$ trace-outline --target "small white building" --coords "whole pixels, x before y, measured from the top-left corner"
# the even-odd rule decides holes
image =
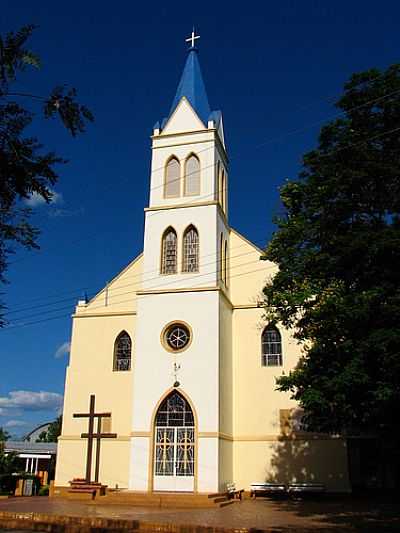
[[[208,493],[224,490],[229,481],[247,490],[253,481],[316,481],[324,483],[329,490],[345,491],[349,489],[346,442],[339,438],[307,433],[291,422],[297,406],[287,394],[275,391],[275,378],[296,366],[301,350],[288,330],[264,322],[260,294],[265,283],[277,270],[274,264],[260,260],[261,250],[229,225],[228,211],[229,163],[225,143],[222,113],[210,109],[196,50],[191,47],[173,104],[167,118],[153,128],[149,205],[145,209],[144,251],[137,257],[89,302],[78,302],[73,319],[70,362],[66,374],[63,428],[59,443],[55,485],[57,490],[67,486],[70,480],[87,474],[88,429],[88,419],[73,416],[88,412],[90,395],[95,395],[95,411],[111,414],[98,426],[103,433],[114,433],[113,438],[101,439],[101,452],[96,461],[94,445],[89,466],[90,479],[94,479],[97,464],[99,482],[136,491],[178,491]],[[242,206],[252,216],[252,206]]]
[[[47,484],[54,472],[54,468],[57,454],[57,443],[32,442],[27,440],[23,441],[6,441],[4,444],[4,453],[16,453],[21,462],[21,466],[25,471],[27,473],[37,475],[41,480],[42,484]]]

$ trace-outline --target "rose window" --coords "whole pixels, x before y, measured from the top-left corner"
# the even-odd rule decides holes
[[[165,342],[169,349],[175,351],[179,351],[184,349],[188,344],[190,340],[190,332],[187,326],[183,324],[173,324],[167,328],[165,332]]]

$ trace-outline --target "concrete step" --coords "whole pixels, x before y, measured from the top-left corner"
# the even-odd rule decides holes
[[[229,499],[231,500],[228,500],[219,504],[219,507],[222,508],[227,506],[230,505],[234,504],[236,502],[241,501],[239,500]]]
[[[157,492],[149,493],[145,493],[130,491],[107,491],[106,496],[100,496],[96,498],[96,503],[125,504],[135,506],[139,506],[178,507],[190,508],[213,507],[218,507],[223,503],[227,501],[227,497],[221,494],[215,495],[211,499],[208,494],[186,493],[161,493]]]

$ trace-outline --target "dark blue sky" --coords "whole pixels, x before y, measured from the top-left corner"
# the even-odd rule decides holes
[[[70,83],[78,89],[80,100],[91,108],[96,118],[85,135],[72,140],[57,122],[39,123],[34,131],[46,145],[70,161],[59,169],[60,179],[54,190],[63,197],[56,205],[35,207],[35,221],[42,230],[39,253],[18,249],[8,273],[10,284],[3,288],[13,325],[61,316],[62,318],[0,331],[0,423],[17,435],[34,424],[54,417],[57,397],[37,392],[62,394],[67,356],[55,357],[56,350],[69,340],[73,306],[85,286],[91,295],[141,251],[143,238],[143,210],[148,201],[151,132],[153,124],[168,113],[186,57],[186,39],[194,23],[200,35],[200,61],[211,107],[223,111],[230,166],[229,214],[231,225],[261,246],[273,232],[271,217],[279,205],[277,189],[286,177],[297,177],[302,154],[315,145],[319,127],[336,113],[331,103],[351,73],[374,67],[382,68],[399,61],[399,29],[400,5],[394,1],[292,1],[239,3],[236,8],[233,2],[79,2],[71,0],[67,3],[3,0],[0,15],[0,33],[31,23],[40,25],[31,41],[32,48],[42,57],[42,70],[29,73],[19,80],[18,89],[45,95],[56,84]]]

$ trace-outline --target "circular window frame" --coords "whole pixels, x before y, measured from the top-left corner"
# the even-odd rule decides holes
[[[160,341],[164,349],[168,352],[174,354],[179,354],[187,350],[190,346],[192,342],[193,338],[193,333],[192,329],[190,325],[184,321],[180,320],[174,320],[165,325],[161,333],[160,337]],[[168,332],[173,325],[177,327],[182,326],[188,330],[189,334],[189,339],[186,345],[179,349],[174,349],[169,345],[166,337]]]

